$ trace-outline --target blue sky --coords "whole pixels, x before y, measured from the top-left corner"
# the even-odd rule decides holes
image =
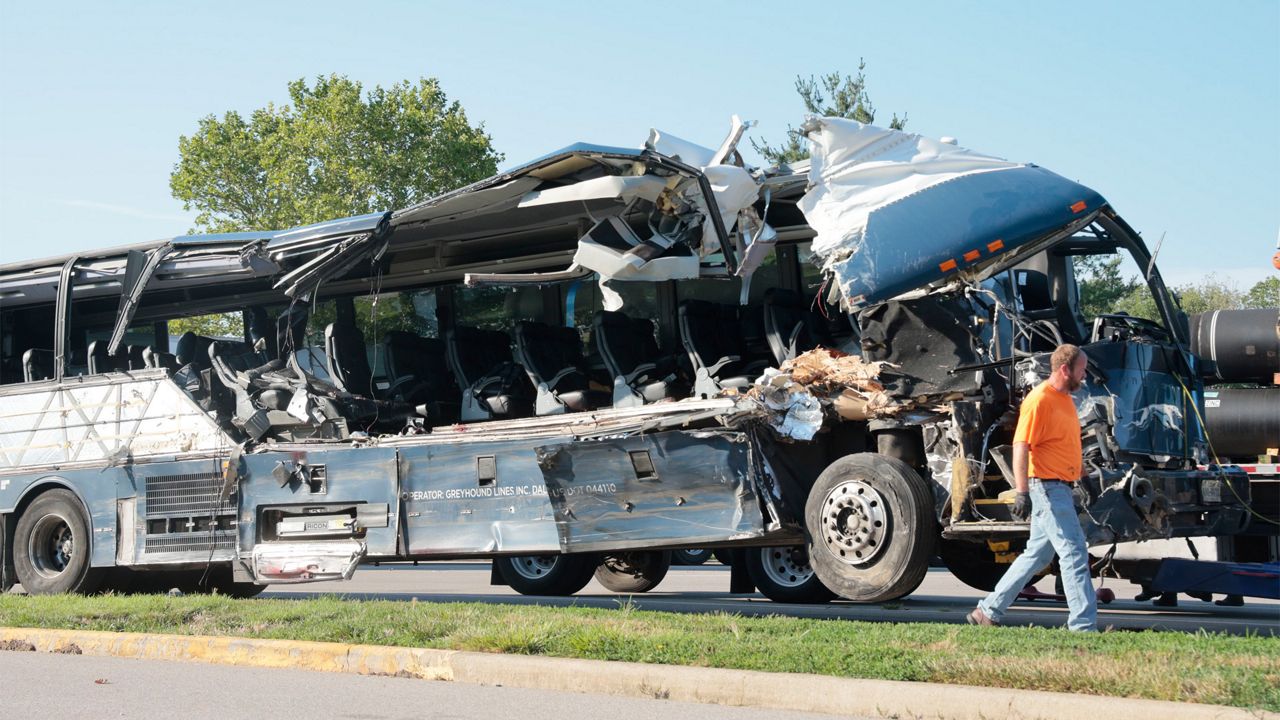
[[[637,146],[652,125],[707,146],[720,143],[732,112],[760,122],[754,135],[775,140],[803,118],[793,87],[795,75],[852,70],[865,58],[870,90],[883,123],[895,112],[909,114],[908,129],[935,137],[949,134],[974,150],[1039,164],[1095,188],[1153,243],[1166,234],[1159,262],[1171,284],[1195,281],[1212,271],[1245,287],[1269,275],[1280,226],[1280,1],[1027,3],[1023,2],[814,3],[676,2],[445,3],[403,2],[34,3],[0,0],[0,263],[185,233],[194,217],[169,195],[168,178],[177,157],[177,140],[206,115],[285,102],[287,81],[329,73],[345,74],[370,86],[431,75],[487,129],[510,166],[575,141]]]

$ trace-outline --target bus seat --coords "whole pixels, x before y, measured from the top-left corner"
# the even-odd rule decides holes
[[[177,359],[175,354],[156,351],[153,346],[148,346],[142,349],[142,356],[144,367],[149,368],[161,368],[166,369],[172,375],[178,368]]]
[[[325,350],[328,360],[328,372],[335,385],[347,392],[371,398],[376,396],[372,372],[368,360],[367,350],[363,334],[353,322],[335,322],[327,325],[324,330]]]
[[[593,318],[593,337],[612,379],[613,389],[613,406],[618,407],[636,406],[686,394],[689,390],[679,376],[676,359],[661,352],[655,339],[652,321],[640,318],[631,318],[622,312],[600,311]]]
[[[22,356],[24,382],[30,382],[51,379],[54,374],[54,351],[46,349],[31,348],[25,351]]]
[[[389,394],[403,396],[406,402],[427,404],[428,419],[437,424],[454,423],[459,419],[460,406],[458,402],[459,390],[447,362],[445,345],[442,340],[422,337],[408,331],[388,331],[384,341],[386,364],[391,384]]]
[[[460,326],[456,326],[445,333],[446,358],[458,384],[463,389],[460,416],[463,422],[503,418],[525,417],[532,414],[534,391],[524,370],[513,361],[509,337],[503,332]]]
[[[107,351],[108,342],[104,340],[95,340],[88,345],[88,373],[92,375],[125,370],[129,369],[128,356],[126,351],[123,347],[113,355],[109,355]]]
[[[764,299],[764,317],[766,337],[774,360],[780,364],[824,343],[819,322],[813,313],[806,309],[799,294],[789,290],[774,288],[766,292]]]
[[[566,411],[580,411],[594,409],[609,404],[609,396],[605,393],[591,388],[580,336],[574,328],[551,326],[543,323],[524,321],[517,324],[515,330],[516,346],[520,361],[536,387],[535,410],[538,415],[560,414]]]
[[[703,397],[710,397],[727,388],[741,389],[750,386],[754,379],[769,365],[769,361],[748,356],[742,336],[742,328],[735,308],[698,300],[686,300],[680,304],[678,314],[681,339],[695,370],[694,393]]]

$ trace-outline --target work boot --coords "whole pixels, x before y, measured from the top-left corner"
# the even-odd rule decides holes
[[[980,608],[976,608],[965,617],[968,624],[989,627],[995,627],[1000,624],[993,620]]]

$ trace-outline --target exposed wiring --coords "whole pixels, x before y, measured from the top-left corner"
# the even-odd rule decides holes
[[[1268,524],[1280,526],[1280,522],[1268,518],[1254,510],[1246,500],[1241,497],[1230,480],[1221,469],[1222,463],[1215,450],[1209,433],[1198,406],[1190,392],[1179,375],[1174,374],[1189,404],[1192,408],[1203,431],[1219,477],[1233,495],[1252,516]]]

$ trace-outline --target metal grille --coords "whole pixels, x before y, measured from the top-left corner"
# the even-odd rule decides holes
[[[208,532],[159,535],[147,536],[145,542],[145,553],[167,552],[206,551],[212,549],[234,549],[234,533],[220,531],[212,534]]]
[[[216,473],[198,473],[192,474],[159,476],[148,478],[146,488],[146,513],[148,517],[176,514],[206,514],[219,509],[222,484],[221,474]]]

